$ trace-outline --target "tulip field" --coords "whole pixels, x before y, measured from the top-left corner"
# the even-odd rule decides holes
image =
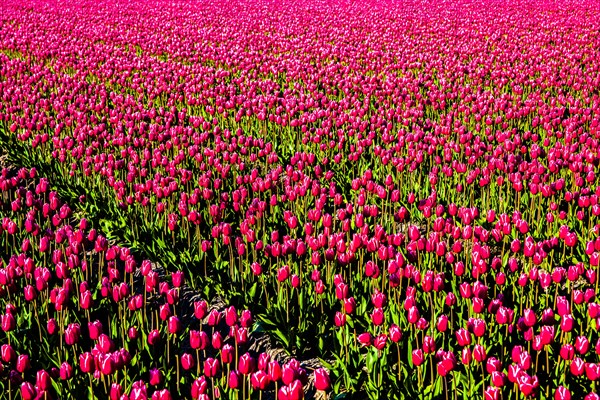
[[[389,399],[600,399],[600,3],[596,0],[447,0],[438,2],[417,0],[214,0],[98,0],[90,1],[0,0],[0,399],[212,400]]]

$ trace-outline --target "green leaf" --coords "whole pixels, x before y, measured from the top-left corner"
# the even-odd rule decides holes
[[[299,309],[302,310],[304,309],[304,296],[302,291],[301,290],[298,294],[298,297]]]
[[[366,366],[368,371],[372,371],[374,368],[374,366],[378,359],[377,351],[378,350],[374,349],[367,354]]]
[[[255,282],[250,288],[248,291],[248,294],[251,299],[253,299],[255,297],[258,284],[258,282]]]
[[[354,329],[355,324],[354,319],[351,315],[347,315],[346,322],[350,329]]]
[[[333,370],[334,368],[334,366],[330,363],[324,359],[319,357],[320,358],[318,358],[321,365],[325,367],[325,368],[329,370]]]
[[[273,332],[285,346],[287,348],[289,348],[289,340],[285,335],[284,333],[277,329],[273,331]]]

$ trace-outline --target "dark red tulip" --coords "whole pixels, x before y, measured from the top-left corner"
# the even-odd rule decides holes
[[[270,383],[270,379],[269,375],[265,372],[261,370],[256,371],[258,372],[254,372],[251,376],[251,381],[252,387],[256,390],[265,390],[269,384]]]
[[[203,320],[206,315],[207,315],[208,305],[206,301],[200,301],[194,303],[194,314],[198,320]]]
[[[43,370],[39,370],[36,374],[36,388],[40,391],[45,391],[49,390],[52,386],[52,380],[50,376],[47,371]]]
[[[61,380],[68,380],[72,378],[73,374],[73,367],[67,362],[63,362],[60,367],[59,374]]]
[[[170,393],[167,389],[163,389],[161,390],[155,391],[152,396],[152,400],[170,400],[173,398],[172,397]]]
[[[95,369],[94,358],[91,353],[87,352],[85,353],[80,354],[79,359],[79,363],[81,371],[85,373],[89,373],[94,372]]]
[[[289,400],[303,400],[304,398],[304,392],[302,384],[300,380],[296,380],[294,381],[288,385],[289,389]]]
[[[22,354],[18,356],[16,366],[16,370],[21,373],[23,373],[31,368],[31,364],[29,358],[29,356],[25,354]]]
[[[181,357],[181,364],[183,369],[185,370],[189,370],[195,366],[195,361],[194,357],[190,354],[188,353],[184,353]]]
[[[581,355],[586,354],[589,349],[590,345],[589,340],[584,336],[578,336],[575,341],[575,342],[574,346],[576,351]]]
[[[117,383],[113,383],[111,384],[110,393],[110,399],[113,400],[120,400],[123,395],[123,389],[121,385]]]
[[[1,316],[0,315],[2,329],[4,332],[8,332],[14,330],[16,327],[16,321],[14,317],[11,313],[7,313]]]
[[[571,374],[575,376],[579,376],[583,374],[585,371],[585,363],[581,358],[577,357],[575,358],[574,358],[570,365],[570,370]]]
[[[561,385],[555,390],[554,397],[555,400],[570,400],[571,398],[571,394],[569,390],[565,387]]]
[[[293,363],[287,363],[283,365],[281,372],[282,376],[282,380],[284,384],[289,385],[295,380],[298,379],[298,373],[296,365]]]
[[[128,338],[131,340],[136,340],[139,334],[136,327],[130,327],[128,331]]]
[[[37,392],[36,388],[30,383],[28,382],[23,382],[20,387],[20,391],[22,399],[25,400],[33,400],[36,398]]]
[[[498,400],[500,397],[500,391],[498,388],[489,386],[491,387],[486,388],[484,392],[485,398],[485,400]]]
[[[170,316],[168,322],[168,329],[169,333],[174,335],[180,332],[182,328],[182,324],[177,316]]]
[[[419,366],[423,364],[424,360],[424,355],[422,350],[420,349],[415,349],[414,351],[413,349],[411,356],[412,362],[415,366]]]
[[[234,347],[229,344],[225,344],[221,349],[221,362],[224,364],[229,364],[233,362],[234,352]]]
[[[383,334],[382,334],[380,335],[379,335],[374,339],[373,344],[374,347],[379,350],[383,350],[385,347],[387,343],[387,339],[388,339],[387,335]]]
[[[275,382],[282,378],[282,369],[280,365],[277,361],[270,361],[268,365],[268,372],[271,379],[271,380]]]
[[[240,386],[241,382],[241,378],[239,372],[235,370],[231,370],[229,375],[228,378],[228,387],[232,389],[238,389]]]
[[[201,331],[190,330],[190,335],[190,340],[189,338],[191,348],[194,349],[205,349],[208,343],[208,336],[205,332]]]
[[[456,332],[456,336],[458,344],[462,347],[463,347],[467,346],[471,344],[471,338],[470,334],[466,329],[462,328]]]
[[[202,376],[192,382],[191,389],[191,395],[193,399],[200,399],[200,396],[206,394],[207,389],[208,385],[204,376]]]
[[[70,323],[65,330],[65,343],[68,345],[73,345],[79,341],[80,333],[80,325],[77,323]]]
[[[161,370],[157,368],[154,368],[149,371],[149,384],[153,386],[155,386],[160,385],[163,381],[163,374]]]
[[[149,332],[147,340],[149,345],[153,346],[159,343],[160,341],[160,334],[158,330],[153,330]]]
[[[360,344],[364,346],[369,346],[373,343],[372,342],[373,339],[371,334],[367,332],[360,334],[357,339]]]
[[[1,348],[1,350],[2,360],[7,363],[10,363],[14,361],[17,357],[17,355],[15,351],[10,344],[3,344]]]
[[[331,389],[331,384],[329,376],[327,372],[327,371],[322,368],[319,368],[314,371],[314,376],[315,388],[318,390],[323,391],[327,391]]]

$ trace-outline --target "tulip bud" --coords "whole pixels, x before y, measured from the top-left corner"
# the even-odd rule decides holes
[[[282,368],[282,379],[283,383],[289,385],[297,379],[298,379],[297,366],[296,364],[292,362],[287,362],[289,363],[284,364]]]
[[[77,323],[70,323],[65,330],[65,341],[67,345],[73,345],[79,341],[80,333],[80,325]]]
[[[340,312],[336,312],[335,316],[334,317],[334,323],[336,327],[341,327],[345,325],[346,321],[346,314]]]
[[[585,363],[581,358],[577,357],[578,358],[574,358],[570,365],[570,370],[571,374],[575,376],[579,376],[583,374],[585,369]]]
[[[237,342],[240,346],[241,345],[245,344],[248,340],[248,330],[249,329],[241,327],[243,328],[238,328],[236,331],[236,344]]]
[[[190,354],[188,353],[184,353],[181,357],[181,363],[184,370],[189,370],[195,366],[195,361],[194,357]]]
[[[268,372],[271,379],[271,380],[275,382],[282,378],[282,369],[280,365],[277,361],[270,361],[268,365]]]
[[[470,334],[466,329],[462,328],[461,328],[456,332],[456,336],[458,344],[462,347],[463,347],[467,346],[471,344],[471,338]]]
[[[364,346],[370,346],[372,342],[372,337],[370,333],[366,332],[359,335],[358,335],[357,339],[360,344]]]
[[[184,282],[185,278],[185,274],[181,271],[177,271],[171,274],[171,275],[173,286],[178,288],[182,286]]]
[[[2,329],[4,332],[8,332],[14,330],[16,327],[16,321],[14,317],[11,313],[8,313],[1,316],[0,315]]]
[[[218,325],[221,319],[221,313],[215,309],[213,309],[208,315],[208,325],[210,326],[214,326]]]
[[[473,349],[473,358],[478,362],[484,362],[487,357],[485,348],[481,345],[480,344],[476,344]]]
[[[113,383],[111,384],[110,395],[110,399],[113,400],[120,400],[123,395],[123,390],[121,385],[117,383]]]
[[[20,389],[21,395],[23,400],[33,400],[36,398],[37,392],[36,388],[30,383],[28,382],[23,382],[21,385]]]
[[[149,384],[153,386],[156,386],[160,385],[163,381],[163,374],[161,370],[157,368],[154,368],[149,371]]]
[[[102,332],[103,328],[101,322],[97,320],[93,322],[88,322],[88,328],[89,336],[91,340],[97,340]]]
[[[246,353],[241,356],[239,361],[238,368],[239,372],[244,375],[250,375],[255,369],[255,362],[254,358],[248,353]]]
[[[343,300],[344,304],[344,309],[346,313],[347,314],[353,314],[356,308],[356,303],[354,297],[351,297]]]
[[[569,332],[572,330],[574,322],[573,316],[570,314],[566,314],[561,317],[560,326],[560,327],[563,332]]]
[[[590,345],[589,340],[584,336],[578,336],[575,341],[575,346],[574,344],[575,349],[578,353],[582,355],[586,354],[589,349]]]
[[[296,380],[294,381],[288,385],[289,391],[289,400],[302,400],[304,399],[304,395],[303,386],[300,380]]]
[[[269,375],[265,372],[261,370],[258,370],[258,371],[252,374],[250,379],[252,386],[255,390],[265,390],[269,384],[270,383],[270,379]]]
[[[36,388],[40,391],[45,391],[49,390],[52,386],[52,380],[50,376],[47,371],[43,370],[39,370],[36,375]]]
[[[445,332],[448,328],[448,317],[445,315],[443,314],[439,316],[437,322],[436,327],[439,332]]]
[[[316,389],[322,391],[326,391],[331,389],[331,384],[329,376],[326,370],[322,368],[319,368],[314,371],[314,380]]]
[[[408,321],[412,324],[416,323],[419,320],[420,316],[419,312],[416,306],[412,306],[408,311]]]
[[[235,370],[231,370],[229,375],[228,378],[228,387],[232,389],[238,389],[240,385],[241,378],[239,372]]]
[[[211,358],[207,358],[204,363],[204,375],[209,378],[214,377],[217,375],[220,369],[220,363],[218,359]]]
[[[73,374],[73,367],[67,362],[63,362],[60,367],[59,374],[61,380],[67,380],[72,378]]]
[[[149,345],[153,346],[159,343],[160,339],[160,333],[158,330],[154,329],[155,330],[150,331],[148,335],[147,340]]]
[[[193,399],[201,399],[200,395],[205,395],[207,388],[207,384],[205,376],[201,376],[192,383],[191,390],[191,394]]]
[[[202,320],[203,320],[207,313],[208,307],[208,305],[206,301],[201,301],[197,302],[194,302],[194,314],[197,319]]]
[[[128,331],[128,337],[130,340],[134,340],[137,339],[138,335],[138,332],[136,327],[130,327]]]
[[[171,394],[170,393],[167,389],[163,389],[154,392],[151,399],[154,400],[171,400],[172,398]]]
[[[469,365],[472,359],[472,354],[471,350],[467,347],[465,347],[461,352],[461,360],[462,364],[467,365]]]
[[[486,388],[484,392],[485,400],[498,400],[500,396],[500,391],[497,387],[493,387],[491,386]]]
[[[554,399],[557,400],[570,400],[571,398],[571,394],[569,390],[565,387],[561,385],[556,390],[554,395]]]
[[[385,319],[385,315],[384,314],[383,309],[377,307],[371,315],[371,320],[375,326],[377,326],[382,325]]]
[[[2,345],[1,350],[2,360],[7,363],[11,363],[17,356],[15,351],[10,344],[6,344]]]
[[[422,365],[424,361],[424,355],[422,350],[420,349],[416,349],[412,351],[411,358],[413,365],[418,366]]]
[[[377,349],[379,350],[383,350],[385,347],[387,343],[387,335],[383,334],[382,334],[378,336],[377,336],[373,342],[373,346]]]

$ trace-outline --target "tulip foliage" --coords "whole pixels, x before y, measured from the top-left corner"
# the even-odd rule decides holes
[[[596,383],[600,378],[600,302],[598,298],[600,250],[600,41],[600,9],[594,1],[425,2],[369,0],[358,3],[338,1],[89,1],[52,3],[33,1],[3,1],[0,33],[0,389],[8,398],[213,399],[391,398],[504,399],[598,399]]]

